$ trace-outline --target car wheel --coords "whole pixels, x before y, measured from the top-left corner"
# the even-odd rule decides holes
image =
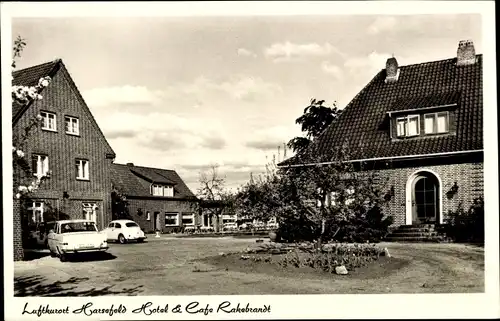
[[[49,248],[50,256],[52,257],[56,257],[57,256],[56,253],[55,253],[51,250]]]
[[[65,254],[60,254],[59,257],[61,262],[66,262],[67,260],[67,255]]]
[[[139,243],[143,243],[144,239],[138,239],[137,242]]]
[[[118,238],[118,240],[120,244],[125,244],[126,242],[126,238],[122,235],[124,234],[120,234]]]

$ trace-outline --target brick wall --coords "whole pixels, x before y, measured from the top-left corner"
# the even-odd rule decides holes
[[[445,165],[431,165],[419,167],[398,168],[381,170],[375,171],[383,191],[387,191],[391,186],[395,186],[395,193],[391,200],[384,207],[384,213],[387,215],[392,215],[394,219],[394,225],[404,225],[406,220],[406,185],[409,178],[412,174],[419,170],[430,170],[436,173],[440,178],[442,182],[442,213],[445,220],[446,220],[448,212],[457,210],[461,204],[467,210],[475,198],[479,197],[483,197],[483,162],[474,162],[472,163],[444,164]],[[458,190],[456,194],[448,196],[447,193],[451,188],[457,181]]]
[[[23,246],[22,233],[22,225],[21,212],[20,201],[17,199],[13,199],[13,236],[14,238],[13,243],[14,261],[18,261],[23,260],[24,256]]]
[[[38,191],[32,194],[32,198],[56,203],[62,214],[67,214],[72,218],[82,218],[82,212],[81,204],[86,201],[99,203],[97,223],[99,228],[106,226],[111,219],[111,188],[110,171],[112,160],[105,157],[112,151],[90,113],[71,84],[71,78],[63,67],[52,80],[51,84],[43,91],[43,99],[34,103],[19,120],[13,130],[13,136],[18,137],[33,118],[42,111],[48,111],[56,114],[57,132],[48,131],[37,128],[33,131],[24,148],[26,156],[31,161],[31,154],[44,154],[49,156],[49,168],[52,172],[51,177],[45,180]],[[89,160],[89,181],[77,180],[75,164],[77,158]],[[79,118],[79,137],[65,133],[65,124],[64,119],[65,115]],[[63,198],[63,192],[67,193],[67,198]]]
[[[179,227],[182,226],[181,218],[183,213],[193,213],[195,217],[195,224],[199,224],[200,222],[199,216],[195,207],[195,203],[186,201],[174,200],[134,199],[128,198],[129,206],[128,204],[129,211],[134,221],[138,223],[145,232],[154,232],[154,222],[155,218],[154,213],[159,211],[162,232],[168,232],[174,228],[165,226],[165,213],[179,213]],[[150,220],[147,219],[147,213],[150,212]],[[139,209],[141,210],[142,214],[138,214]]]

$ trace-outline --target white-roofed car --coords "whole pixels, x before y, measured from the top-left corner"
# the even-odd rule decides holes
[[[94,221],[88,220],[78,219],[76,220],[66,220],[56,221],[50,230],[47,237],[48,246],[51,256],[58,256],[61,261],[65,261],[69,255],[74,255],[89,252],[102,252],[107,250],[108,246],[105,233],[99,232]]]
[[[145,234],[137,223],[131,220],[122,219],[111,221],[108,225],[108,227],[103,230],[107,237],[108,241],[118,242],[122,244],[132,241],[143,242],[147,238]]]

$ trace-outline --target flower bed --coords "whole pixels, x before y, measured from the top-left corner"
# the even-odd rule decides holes
[[[381,256],[390,257],[390,255],[386,248],[381,248],[373,244],[354,244],[336,243],[323,245],[321,249],[317,249],[312,243],[291,244],[265,243],[255,248],[248,248],[242,253],[221,253],[220,256],[231,255],[239,255],[239,259],[244,261],[276,264],[284,268],[292,267],[299,268],[311,268],[330,273],[345,274],[358,268],[363,267],[379,259]]]

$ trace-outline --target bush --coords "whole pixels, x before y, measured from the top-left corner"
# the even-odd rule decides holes
[[[449,215],[448,224],[445,231],[448,237],[450,237],[456,242],[468,242],[484,244],[484,231],[485,227],[484,222],[484,200],[481,198],[476,198],[468,210],[465,210],[461,203],[455,212],[449,212],[448,217]]]
[[[393,218],[390,216],[384,218],[384,214],[379,206],[374,206],[365,213],[356,216],[346,221],[337,222],[333,220],[327,221],[325,233],[323,236],[323,242],[334,240],[340,242],[377,243],[388,234],[390,225],[393,223]],[[313,241],[317,240],[320,236],[322,227],[303,216],[298,218],[292,217],[287,218],[280,223],[278,231],[280,238],[290,242]]]
[[[306,241],[310,242],[315,240],[319,235],[320,231],[317,226],[313,222],[309,220],[304,216],[297,217],[289,217],[283,220],[279,223],[279,227],[277,231],[278,238],[286,242],[295,242]]]

